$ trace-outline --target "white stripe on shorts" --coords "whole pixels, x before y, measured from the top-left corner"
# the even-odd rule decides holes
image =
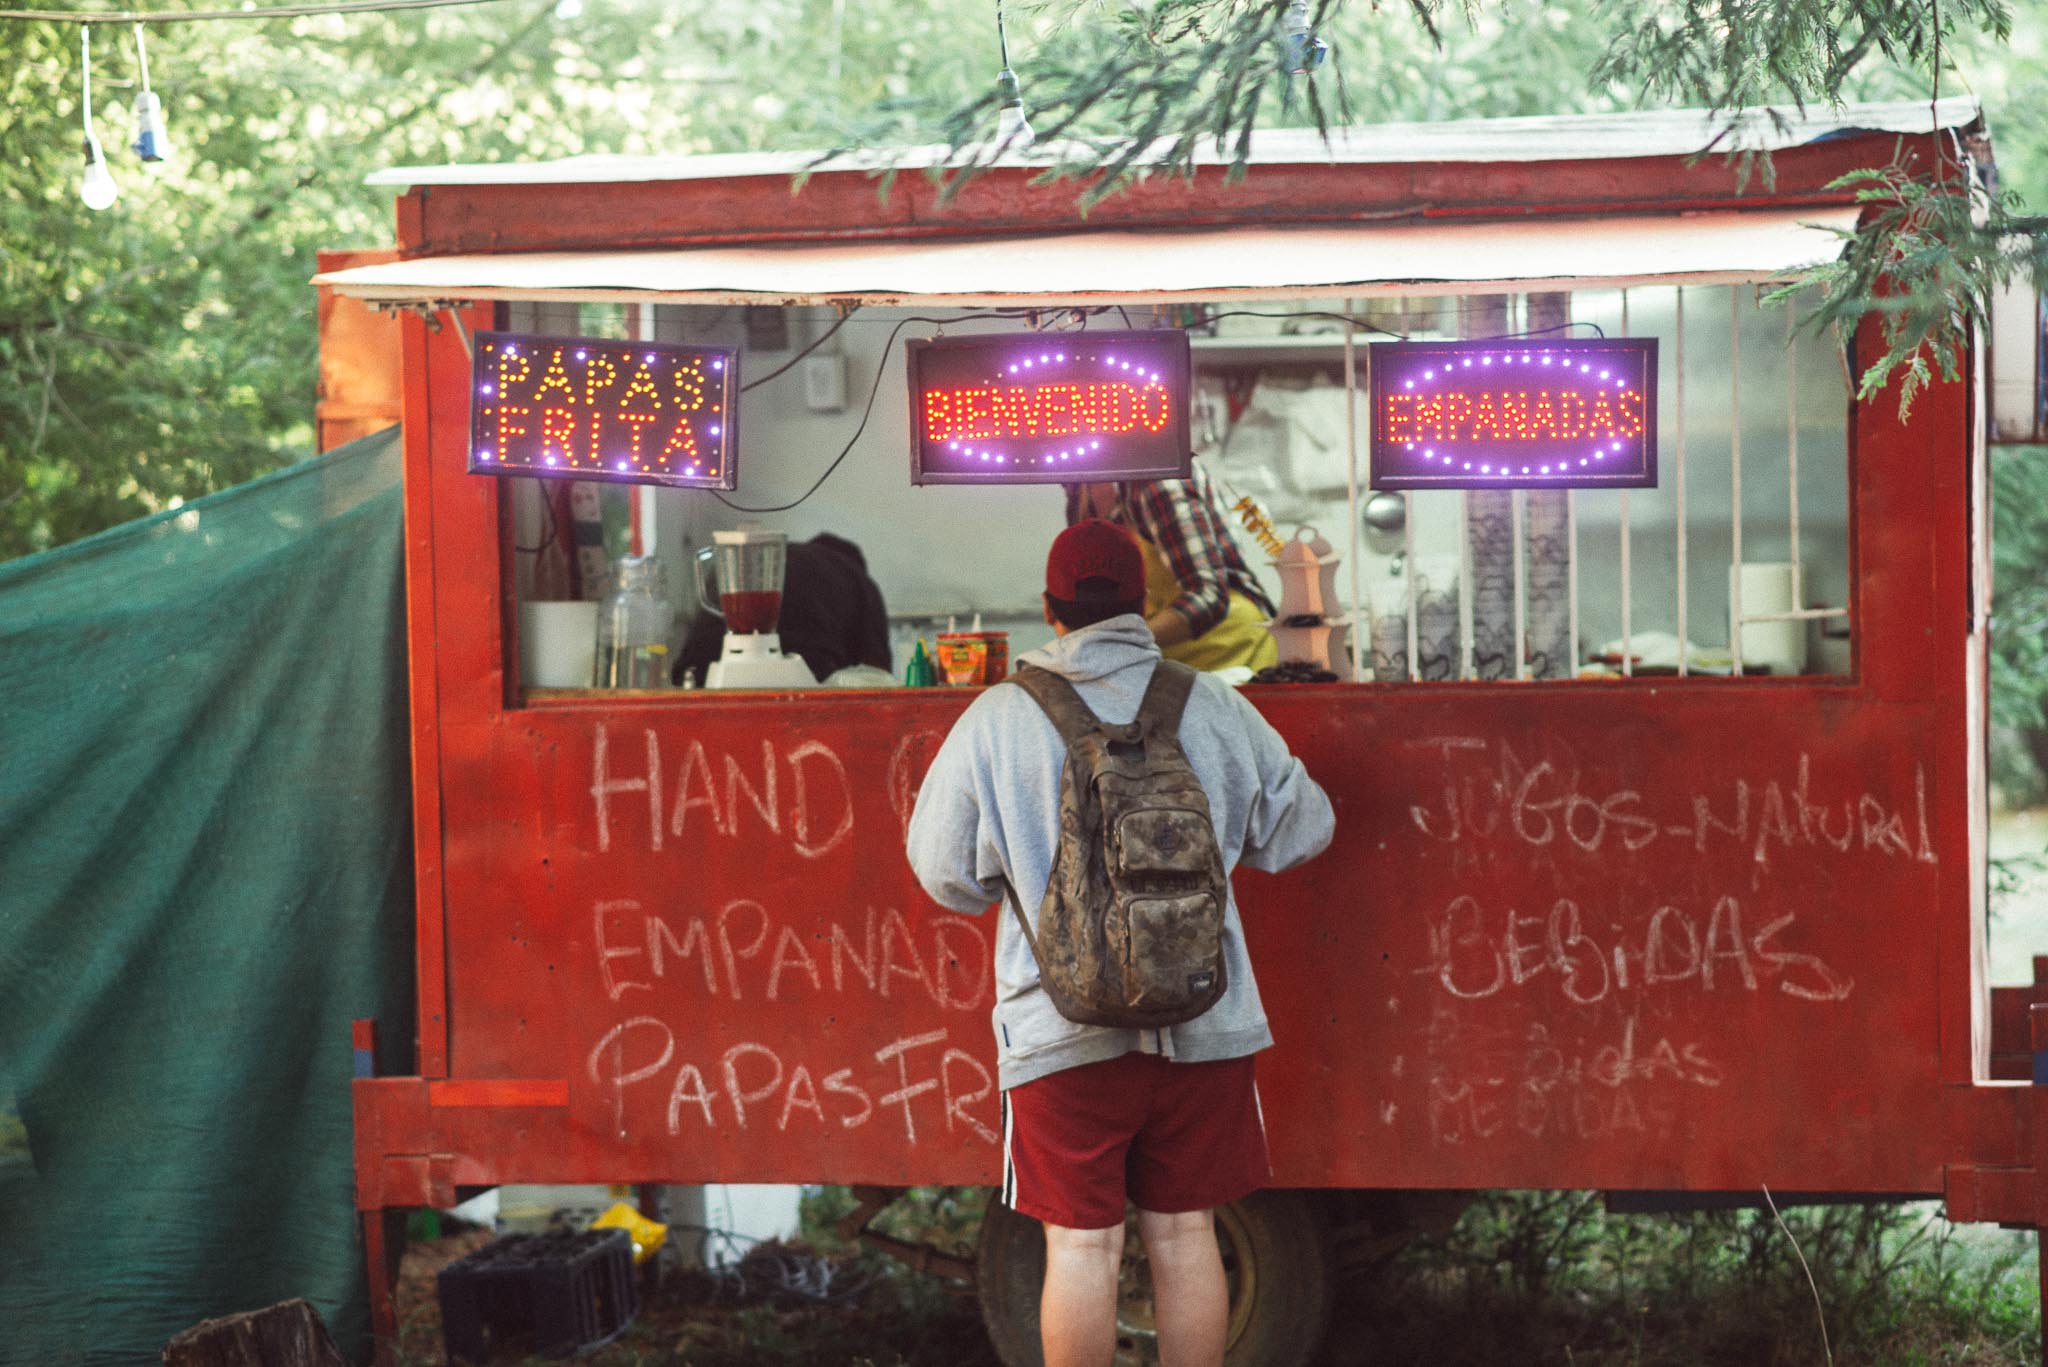
[[[1263,1114],[1263,1107],[1256,1080],[1254,1080],[1252,1087],[1256,1114],[1261,1132],[1262,1147],[1267,1148],[1268,1158],[1268,1178],[1272,1175],[1270,1159],[1270,1145]]]
[[[1013,1117],[1006,1091],[1001,1094],[1000,1106],[1003,1135],[1003,1170],[1002,1203],[1014,1209],[1016,1196],[1015,1185],[1015,1171],[1012,1158]]]

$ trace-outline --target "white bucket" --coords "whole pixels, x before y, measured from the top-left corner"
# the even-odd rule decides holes
[[[1805,620],[1746,622],[1741,629],[1741,657],[1745,669],[1767,664],[1774,675],[1795,675],[1805,673],[1807,653],[1807,624]],[[1759,562],[1740,565],[1740,606],[1743,617],[1789,612],[1799,608],[1793,594],[1793,565],[1789,562]],[[1730,566],[1730,589],[1731,641],[1738,567]]]
[[[593,686],[598,603],[581,601],[538,601],[519,604],[519,662],[522,685],[529,687],[560,688],[587,688]]]

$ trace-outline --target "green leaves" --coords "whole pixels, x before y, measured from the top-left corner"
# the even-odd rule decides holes
[[[1533,114],[1663,103],[1703,107],[1724,116],[1722,135],[1709,148],[1769,182],[1770,162],[1732,136],[1740,119],[1757,111],[1782,129],[1791,110],[1874,97],[1929,96],[1961,50],[2002,78],[2014,7],[2001,0],[1717,0],[1681,5],[1645,0],[1604,4],[1506,0],[1460,7],[1461,24],[1445,24],[1443,0],[1412,0],[1404,6],[1323,1],[1313,6],[1313,25],[1333,43],[1332,60],[1316,73],[1290,78],[1273,52],[1285,0],[1160,0],[1118,9],[1107,23],[1095,4],[1067,0],[1046,8],[1074,22],[1018,64],[1040,141],[1073,140],[1058,173],[1089,178],[1083,201],[1092,204],[1147,174],[1187,172],[1201,151],[1243,161],[1261,123],[1309,123],[1326,134],[1351,122]],[[1895,163],[1847,179],[1872,212],[1839,261],[1818,272],[1821,304],[1808,322],[1821,328],[1880,315],[1886,347],[1858,379],[1866,397],[1900,376],[1906,403],[1936,376],[1955,376],[1970,319],[1982,319],[1991,291],[2015,277],[2048,284],[2048,220],[2026,216],[2014,191],[1929,183]],[[2048,178],[2048,135],[2036,112],[2048,92],[2037,64],[2012,60],[2016,100],[1990,112],[2022,180]],[[994,101],[988,95],[954,109],[943,128],[956,149],[984,141],[993,125]]]
[[[126,151],[136,79],[132,38],[114,26],[94,32],[96,122],[122,197],[99,215],[81,205],[78,35],[74,25],[0,22],[0,389],[0,559],[62,543],[310,455],[317,378],[313,275],[316,248],[389,243],[392,191],[361,184],[368,172],[394,165],[533,159],[588,153],[692,153],[825,144],[893,91],[918,89],[953,105],[993,75],[993,13],[979,0],[879,4],[762,0],[744,7],[656,7],[620,0],[590,0],[581,20],[557,22],[553,0],[503,0],[502,4],[413,13],[157,26],[149,36],[151,68],[177,158],[152,176]],[[907,112],[882,121],[894,142],[929,136]]]
[[[1886,348],[1858,377],[1858,397],[1869,398],[1900,376],[1902,412],[1934,377],[1957,379],[1972,320],[1987,318],[1991,293],[2012,279],[2048,280],[2048,220],[2020,217],[2014,195],[1956,181],[1930,182],[1898,162],[1888,166],[1852,173],[1835,182],[1836,188],[1852,188],[1869,210],[1858,232],[1846,236],[1843,259],[1817,268],[1806,283],[1818,286],[1820,303],[1803,322],[1816,330],[1854,328],[1863,317],[1876,315]],[[1769,297],[1781,300],[1797,291],[1790,286]]]
[[[1593,77],[1628,84],[1650,100],[1731,112],[1774,104],[1835,104],[1851,97],[1853,81],[1868,64],[1890,63],[1924,71],[1935,67],[1937,50],[1962,27],[2005,41],[2011,35],[2011,7],[2002,0],[1951,0],[1938,5],[1919,0],[1710,0],[1706,3],[1671,5],[1652,0],[1628,0],[1610,8],[1613,38]]]
[[[126,152],[136,75],[131,38],[112,26],[95,34],[97,122],[123,197],[102,215],[80,205],[77,34],[69,25],[0,23],[0,30],[0,479],[0,558],[55,544],[308,455],[315,388],[313,250],[389,242],[391,192],[361,184],[378,167],[567,156],[986,141],[996,129],[994,8],[991,0],[762,0],[741,7],[588,0],[581,19],[556,21],[553,0],[504,0],[457,10],[156,27],[149,47],[178,160],[152,177]],[[2021,27],[2006,0],[1723,0],[1696,6],[1645,0],[1310,0],[1310,20],[1333,54],[1311,74],[1288,76],[1280,59],[1285,0],[1012,0],[1008,12],[1013,62],[1040,142],[1065,141],[1088,203],[1147,175],[1187,172],[1198,150],[1243,156],[1253,129],[1613,110],[1662,99],[1721,108],[1926,93],[1932,68],[1974,53],[1973,85],[2004,96],[1991,110],[2008,183],[2048,196],[2048,81],[2039,35],[2048,0],[2026,0]],[[1828,276],[1824,323],[1875,306],[1888,317],[1886,366],[1927,378],[1954,364],[1957,320],[1981,302],[1998,271],[2039,270],[2040,251],[2000,245],[2000,232],[2042,236],[2013,197],[1991,194],[1979,224],[1955,201],[1882,177],[1861,188],[1896,201]]]

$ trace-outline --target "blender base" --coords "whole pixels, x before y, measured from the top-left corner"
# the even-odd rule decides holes
[[[713,689],[812,689],[820,685],[802,657],[783,654],[778,633],[738,634],[728,632],[721,658],[708,666],[705,687]]]

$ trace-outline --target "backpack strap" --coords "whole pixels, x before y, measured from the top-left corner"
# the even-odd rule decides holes
[[[1177,736],[1184,709],[1196,677],[1196,671],[1183,663],[1163,658],[1156,665],[1135,719],[1146,735]]]
[[[1101,721],[1066,679],[1052,672],[1035,666],[1024,665],[1011,677],[1041,708],[1054,724],[1062,740],[1071,748],[1080,740],[1103,729]]]
[[[1002,879],[1008,900],[1014,911],[1016,919],[1025,941],[1035,963],[1040,962],[1036,945],[1036,940],[1015,888],[1008,878]]]

